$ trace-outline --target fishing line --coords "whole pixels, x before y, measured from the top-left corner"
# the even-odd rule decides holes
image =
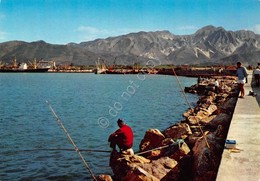
[[[28,152],[33,151],[31,152],[36,151],[60,151],[58,150],[65,151],[75,151],[75,149],[65,148],[38,148],[34,149],[20,150],[23,152]],[[107,150],[103,150],[87,149],[78,149],[82,152],[101,152],[106,153],[110,153],[112,152]]]
[[[173,146],[178,145],[179,145],[180,148],[180,144],[184,143],[184,140],[182,139],[177,139],[176,141],[168,145],[157,147],[146,151],[140,152],[139,152],[133,155],[142,155],[149,152],[157,150],[159,150]],[[64,148],[40,148],[38,149],[23,150],[19,151],[22,152],[39,151],[60,151],[58,150],[67,151],[75,151],[74,149]],[[106,150],[102,150],[86,149],[81,149],[81,152],[85,151],[86,152],[98,152],[111,153],[111,151]]]
[[[210,146],[204,133],[199,122],[199,119],[198,121],[196,117],[195,117],[193,109],[187,97],[185,91],[184,93],[184,89],[183,89],[180,81],[172,65],[171,64],[171,68],[177,81],[183,95],[185,99],[193,114],[195,118],[195,120],[202,134],[208,148],[210,148]]]
[[[97,181],[97,180],[94,175],[87,163],[84,158],[80,152],[80,151],[70,136],[68,132],[59,118],[56,114],[55,112],[48,101],[46,99],[46,102],[50,109],[53,114],[57,120],[58,122],[61,126],[69,139],[74,148],[75,152],[76,151],[83,162],[85,166],[91,175],[94,180]]]

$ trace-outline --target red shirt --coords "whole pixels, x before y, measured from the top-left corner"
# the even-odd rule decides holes
[[[130,127],[125,124],[116,131],[110,135],[108,141],[115,141],[119,148],[125,150],[131,148],[132,148],[133,144],[133,141],[134,137],[133,132],[131,128],[132,127]]]

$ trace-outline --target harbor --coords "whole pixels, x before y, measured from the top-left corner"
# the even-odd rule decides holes
[[[178,166],[173,169],[178,169],[181,174],[174,174],[162,169],[160,173],[168,173],[165,175],[161,174],[152,176],[156,178],[183,178],[182,175],[190,175],[190,177],[184,179],[206,180],[209,178],[220,180],[231,179],[236,172],[238,165],[244,164],[244,172],[240,172],[245,180],[254,180],[258,175],[259,141],[258,127],[259,119],[259,88],[255,86],[252,77],[252,71],[249,71],[249,84],[246,84],[246,95],[244,99],[237,99],[236,84],[236,78],[233,76],[224,76],[220,74],[213,75],[212,69],[207,69],[208,76],[202,77],[201,81],[197,82],[197,78],[180,77],[182,83],[185,87],[186,95],[190,97],[190,93],[200,94],[199,103],[196,107],[194,102],[195,116],[192,112],[186,111],[187,107],[179,111],[179,118],[170,115],[172,121],[177,122],[174,125],[170,124],[168,119],[164,119],[162,128],[159,123],[150,125],[151,127],[158,128],[159,132],[156,130],[151,130],[145,133],[145,127],[138,131],[138,135],[134,149],[138,152],[138,143],[141,152],[146,152],[150,149],[156,149],[144,155],[146,159],[166,161],[168,163],[175,163],[174,161],[163,158],[167,152],[171,153],[170,157],[174,157],[181,165],[189,163],[189,159],[193,165],[186,165],[188,169],[184,170]],[[115,104],[106,103],[110,109],[101,111],[110,114],[104,115],[109,124],[112,124],[114,114],[111,116],[111,109],[117,116],[124,115],[128,119],[134,119],[129,124],[133,126],[134,122],[138,120],[140,115],[131,115],[131,112],[136,113],[140,112],[136,106],[136,96],[140,94],[143,96],[147,93],[145,87],[149,86],[150,79],[157,80],[153,91],[158,92],[161,84],[170,85],[171,80],[177,78],[176,76],[153,75],[147,74],[129,75],[111,75],[107,76],[79,73],[71,75],[69,79],[68,74],[64,72],[64,74],[29,74],[22,77],[33,85],[37,83],[44,84],[44,80],[48,79],[51,84],[46,87],[49,91],[50,86],[59,85],[68,86],[71,81],[75,82],[74,87],[70,87],[68,90],[78,89],[76,91],[84,91],[84,94],[72,94],[64,90],[65,95],[69,95],[76,105],[80,95],[85,95],[87,90],[97,86],[97,80],[103,80],[106,86],[98,88],[104,91],[101,95],[106,95],[105,87],[115,90],[111,81],[116,80],[124,80],[124,85],[119,86],[124,94],[131,85],[134,91],[128,94],[127,99],[119,99],[122,92],[116,92],[119,96],[114,97]],[[105,174],[99,168],[108,164],[109,157],[105,156],[100,163],[96,163],[91,157],[90,161],[94,163],[89,166],[93,168],[95,174],[100,175]],[[46,161],[53,156],[51,152],[62,153],[62,149],[48,149],[48,145],[36,144],[36,147],[32,147],[31,150],[48,151],[48,156],[44,160]],[[146,141],[142,141],[146,136],[142,137],[143,133],[153,135],[152,141],[148,139],[147,141],[158,144],[148,146],[140,146]],[[172,114],[164,110],[161,115],[154,115],[149,120],[160,120],[167,114]],[[229,149],[225,148],[225,139],[235,141],[236,145]],[[9,77],[21,77],[22,73],[13,75],[11,74],[2,74],[2,80]],[[215,79],[219,80],[220,84],[219,93],[215,93],[214,84]],[[66,100],[61,97],[57,99],[53,97],[55,107]],[[111,129],[102,122],[98,122],[97,129]],[[73,119],[75,110],[71,110],[65,123],[69,123],[67,119]],[[79,145],[83,149],[95,150],[87,144]],[[61,84],[54,83],[63,77],[68,79]],[[38,90],[43,95],[48,98],[48,91]],[[78,159],[71,153],[66,153],[66,156],[73,157],[73,161]],[[38,170],[34,170],[37,179],[45,176],[39,175]],[[209,150],[210,156],[209,162],[205,158],[209,151],[203,152],[203,150]],[[203,133],[200,133],[198,124],[195,120],[199,120]],[[193,81],[193,86],[185,84],[188,79]],[[71,109],[67,105],[70,101],[61,107],[66,110]],[[125,176],[116,171],[114,174],[124,178]],[[90,155],[95,158],[97,154],[105,154],[103,153],[91,153]],[[105,168],[105,173],[111,175],[109,168]],[[105,143],[107,135],[99,139]],[[254,96],[249,95],[250,90],[258,95]],[[163,103],[170,106],[169,98]],[[103,146],[98,149],[107,151],[107,147]],[[170,138],[174,140],[169,142],[161,141]],[[79,175],[81,177],[84,172],[81,167]],[[47,179],[56,174],[47,171],[50,175]],[[80,110],[80,116],[84,115],[90,117]],[[180,150],[171,145],[180,145]],[[5,99],[3,99],[3,105],[8,105]],[[179,105],[177,104],[173,113],[174,115]],[[119,104],[124,110],[117,110]],[[84,107],[85,109],[89,108],[86,101]],[[175,85],[176,91],[180,93],[177,85]],[[6,114],[2,120],[9,119]],[[164,148],[163,150],[157,150],[158,146]],[[9,151],[4,151],[2,154],[7,155]],[[95,114],[90,119],[96,120]],[[183,112],[185,120],[180,117]],[[39,157],[40,153],[32,153]],[[86,82],[90,77],[91,81],[86,84]],[[155,108],[150,108],[150,114]],[[51,148],[57,148],[54,143]],[[61,169],[65,172],[67,166]],[[100,102],[101,100],[97,98],[96,103]],[[47,131],[42,127],[41,132]],[[85,85],[84,89],[78,85]],[[76,140],[83,141],[76,136]],[[168,146],[164,143],[173,143]],[[86,139],[94,136],[88,135]],[[23,95],[28,95],[23,90]],[[132,107],[131,111],[129,110],[128,106]],[[135,106],[138,110],[132,110]],[[182,134],[176,135],[176,131]],[[7,176],[10,170],[6,170]],[[128,80],[133,82],[129,85]],[[170,125],[169,129],[163,130]],[[162,80],[167,80],[164,84]],[[175,142],[179,139],[183,141]],[[62,162],[59,157],[58,162]],[[132,93],[137,94],[133,97]],[[35,138],[39,137],[36,133]],[[28,177],[24,174],[23,178]],[[201,72],[206,70],[197,70]],[[105,83],[104,80],[110,80]],[[24,102],[27,105],[28,100]],[[45,118],[50,121],[51,118]],[[81,124],[87,124],[82,121]],[[205,138],[202,137],[205,132]],[[72,164],[70,167],[76,167]],[[210,163],[214,165],[209,167]],[[125,170],[130,169],[122,167]],[[79,78],[80,82],[76,83]],[[176,98],[175,94],[171,95]],[[156,139],[160,138],[161,142]],[[36,100],[42,99],[38,97]],[[60,134],[60,138],[64,137]],[[95,165],[99,165],[97,169]],[[201,173],[201,169],[205,171]],[[149,178],[149,174],[145,175]],[[65,118],[61,117],[62,121]],[[146,119],[146,116],[141,119]],[[178,123],[181,119],[181,124]],[[134,174],[129,177],[134,177]],[[22,89],[27,88],[23,86]],[[140,97],[137,99],[144,99]],[[158,163],[153,161],[151,163]],[[25,148],[24,146],[19,148]]]
[[[107,0],[97,1],[78,0],[70,1],[22,0],[0,0],[0,131],[1,135],[0,148],[0,181],[125,181],[260,181],[260,8],[260,0],[225,1],[205,0],[201,1],[153,0]]]

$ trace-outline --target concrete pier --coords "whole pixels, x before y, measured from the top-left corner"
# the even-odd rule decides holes
[[[228,149],[224,149],[222,156],[222,158],[217,176],[217,181],[260,181],[260,87],[255,87],[255,84],[245,84],[245,98],[239,98],[237,102],[227,137],[227,139],[236,141],[236,149],[232,150]],[[251,83],[252,81],[252,71],[249,71],[248,81]],[[248,95],[250,91],[254,91],[258,95],[255,97]]]

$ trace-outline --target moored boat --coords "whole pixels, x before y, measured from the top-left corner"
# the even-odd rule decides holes
[[[53,65],[54,67],[54,62],[44,61],[39,61],[37,64],[35,59],[33,64],[32,62],[30,66],[27,65],[27,63],[20,63],[18,67],[16,61],[16,58],[15,58],[12,66],[2,67],[0,68],[0,72],[18,73],[21,72],[48,72],[48,70],[52,68]]]
[[[0,69],[0,72],[14,73],[29,72],[48,72],[49,68],[43,68],[29,69],[17,69],[14,68],[10,69]]]

